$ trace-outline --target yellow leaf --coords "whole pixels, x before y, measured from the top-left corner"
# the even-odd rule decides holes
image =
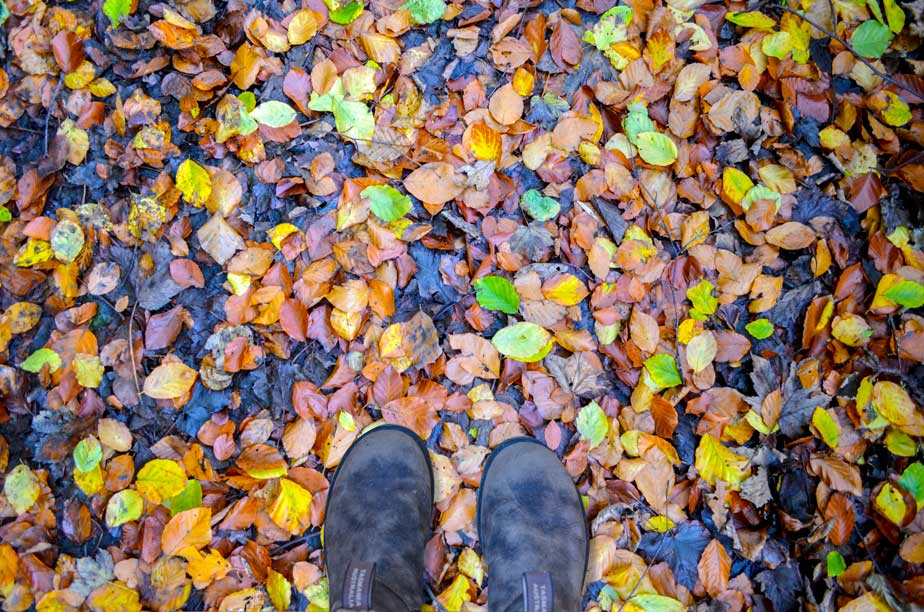
[[[470,138],[469,145],[476,159],[485,161],[498,160],[501,154],[502,139],[499,133],[487,125],[483,122],[478,122],[471,127],[470,134]]]
[[[92,591],[86,601],[86,606],[93,612],[141,612],[142,608],[138,592],[118,582],[108,582]]]
[[[484,577],[484,568],[481,560],[477,553],[470,548],[466,548],[460,554],[458,560],[459,571],[473,580],[480,587]]]
[[[569,274],[561,274],[553,277],[543,285],[542,291],[544,296],[548,299],[559,304],[567,306],[572,306],[580,303],[589,293],[585,285],[576,276]]]
[[[20,248],[14,258],[14,264],[20,267],[31,267],[49,261],[54,257],[54,253],[50,243],[47,241],[31,238]]]
[[[3,314],[2,320],[9,326],[10,333],[15,334],[19,334],[27,332],[33,328],[39,321],[42,313],[42,309],[39,305],[28,302],[16,302],[9,307]]]
[[[300,45],[305,43],[315,36],[318,30],[318,15],[313,9],[302,9],[296,11],[289,23],[287,33],[288,42],[292,45]]]
[[[6,477],[4,484],[4,493],[15,511],[20,514],[27,512],[37,500],[40,494],[40,484],[38,479],[29,467],[23,463],[15,467]]]
[[[74,368],[77,380],[80,385],[86,388],[96,388],[101,384],[104,368],[98,356],[94,355],[80,354],[76,354],[73,363]]]
[[[172,399],[184,396],[194,384],[198,373],[181,362],[177,361],[171,361],[160,365],[153,370],[145,380],[143,390],[145,395],[157,399]]]
[[[161,539],[162,549],[165,554],[172,555],[185,556],[188,549],[194,549],[197,553],[199,548],[206,546],[211,540],[212,535],[210,523],[211,517],[211,510],[206,507],[200,507],[181,512],[172,517],[164,528]],[[190,556],[195,556],[193,552],[189,551]]]
[[[144,501],[141,495],[135,489],[124,489],[111,497],[107,505],[105,516],[106,525],[111,528],[119,526],[130,521],[137,520],[141,516],[143,509]]]
[[[531,95],[533,91],[535,79],[534,75],[523,67],[519,67],[515,72],[512,81],[513,89],[521,96],[526,97]]]
[[[469,593],[470,583],[464,574],[458,574],[449,586],[441,593],[436,598],[448,612],[460,612],[463,604],[471,600],[471,596]]]
[[[362,312],[348,312],[342,311],[336,308],[332,308],[330,315],[330,323],[335,332],[341,337],[349,341],[354,339],[358,334],[363,318]]]
[[[212,191],[211,177],[206,169],[191,159],[187,159],[180,164],[176,174],[176,185],[186,201],[194,206],[199,207],[203,206],[210,196]]]
[[[100,466],[97,464],[94,468],[86,472],[80,470],[75,468],[74,473],[74,477],[75,483],[86,495],[91,496],[100,491],[103,487],[103,476]]]
[[[289,609],[291,601],[291,585],[287,579],[280,573],[269,567],[266,584],[266,588],[271,602],[278,611],[283,612]]]
[[[872,335],[873,331],[863,317],[849,313],[842,316],[835,317],[832,326],[832,333],[835,338],[848,346],[855,347],[861,346],[867,343]]]
[[[904,524],[907,509],[902,492],[891,483],[885,483],[874,501],[874,506],[879,513],[891,522],[900,527]]]
[[[312,499],[311,493],[293,481],[282,477],[279,481],[279,488],[276,498],[267,510],[270,517],[278,526],[287,531],[292,535],[296,535],[305,531],[310,525],[310,507]]]
[[[835,126],[831,125],[826,127],[819,132],[820,142],[823,147],[831,150],[835,150],[845,146],[849,146],[850,142],[850,138],[846,133]]]
[[[193,580],[195,588],[204,589],[214,582],[223,578],[231,571],[232,567],[229,562],[225,559],[216,550],[211,550],[204,554],[190,547],[185,554],[188,561],[186,571]]]
[[[76,126],[73,120],[68,118],[61,123],[57,130],[57,135],[64,137],[67,144],[67,161],[74,165],[80,165],[84,160],[89,149],[89,138],[86,131]]]
[[[695,454],[695,466],[701,477],[714,486],[720,480],[728,484],[731,489],[736,490],[740,487],[741,483],[750,473],[747,458],[736,454],[723,445],[720,440],[707,433],[701,439]]]
[[[722,178],[722,186],[723,194],[732,202],[736,204],[740,204],[746,194],[754,185],[753,181],[743,172],[732,166],[724,168]]]
[[[916,408],[907,391],[897,384],[889,381],[879,381],[874,385],[872,393],[872,405],[876,412],[894,426],[909,435],[919,437],[924,436],[924,415]]]
[[[277,249],[281,249],[282,247],[283,240],[291,234],[300,231],[297,227],[289,223],[282,223],[267,231],[267,233],[270,238],[272,243]]]
[[[187,478],[184,470],[178,462],[165,459],[154,459],[145,464],[138,472],[136,480],[136,489],[149,501],[159,505],[163,500],[171,498],[185,490],[187,483]]]
[[[782,194],[793,193],[796,189],[796,183],[792,172],[787,168],[781,165],[775,164],[769,164],[759,168],[758,173],[761,179],[766,185],[775,191]]]

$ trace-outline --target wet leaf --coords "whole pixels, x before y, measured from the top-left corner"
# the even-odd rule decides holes
[[[251,118],[261,124],[274,128],[282,128],[288,125],[294,121],[297,113],[287,103],[271,100],[260,104],[249,113]]]
[[[360,195],[369,200],[371,210],[378,218],[387,223],[400,219],[410,212],[412,206],[409,197],[388,185],[374,185],[364,189]]]
[[[165,500],[171,498],[180,493],[186,488],[187,480],[186,475],[182,467],[175,461],[163,459],[153,459],[140,468],[136,477],[136,488],[147,500],[153,503],[161,503]]]
[[[203,167],[191,159],[188,159],[181,163],[177,171],[176,178],[176,184],[186,201],[195,206],[202,206],[208,201],[212,191],[212,184],[210,175]]]
[[[131,521],[139,519],[142,515],[144,503],[143,497],[136,491],[131,489],[128,489],[118,492],[111,497],[107,505],[105,517],[106,525],[111,528],[117,527]]]
[[[543,328],[533,323],[521,322],[506,327],[497,332],[492,339],[492,343],[502,355],[515,360],[529,363],[539,361],[545,357],[554,345],[554,341],[551,334]]]
[[[667,388],[679,385],[683,382],[681,378],[675,361],[673,356],[664,354],[657,354],[646,359],[644,363],[645,369],[649,376],[653,384],[660,388]]]
[[[517,314],[519,310],[520,298],[514,286],[505,278],[497,276],[486,276],[476,280],[474,284],[476,292],[476,298],[479,304],[486,309],[504,312],[508,314]]]
[[[40,494],[40,485],[38,479],[29,467],[24,464],[20,464],[13,468],[6,476],[4,482],[4,494],[15,511],[20,514],[27,512],[35,503],[38,499]]]
[[[860,25],[852,34],[849,41],[854,50],[863,57],[874,59],[878,58],[883,54],[890,44],[892,37],[889,27],[875,20],[868,20]]]
[[[592,401],[581,409],[577,416],[576,423],[577,428],[582,438],[588,440],[592,449],[600,445],[609,430],[609,424],[606,415],[597,403]]]

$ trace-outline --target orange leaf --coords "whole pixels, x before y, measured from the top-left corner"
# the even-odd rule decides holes
[[[204,507],[200,507],[180,512],[171,519],[164,528],[161,539],[162,548],[165,554],[169,555],[186,556],[184,551],[190,547],[196,551],[209,543],[212,536],[210,523],[211,517],[211,509]]]
[[[703,552],[698,564],[698,572],[700,580],[711,597],[717,597],[728,589],[731,565],[731,559],[724,547],[718,540],[713,539]]]

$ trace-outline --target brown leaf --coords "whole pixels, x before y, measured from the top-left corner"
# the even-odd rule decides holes
[[[455,198],[461,193],[463,188],[461,182],[457,179],[453,165],[442,162],[432,162],[423,165],[411,172],[404,180],[404,185],[407,190],[421,201],[432,204],[442,204]]]
[[[731,559],[723,545],[717,539],[713,539],[706,547],[702,554],[698,563],[698,569],[699,579],[703,584],[708,594],[712,597],[718,597],[728,589],[731,564]]]

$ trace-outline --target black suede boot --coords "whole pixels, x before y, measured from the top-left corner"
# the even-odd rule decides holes
[[[575,485],[555,454],[538,441],[530,438],[516,438],[504,442],[493,451],[484,469],[479,492],[478,509],[479,537],[489,573],[488,596],[488,612],[577,612],[580,606],[589,549],[589,536],[582,502]]]
[[[324,531],[325,555],[330,591],[331,612],[343,610],[369,610],[377,612],[420,612],[423,599],[424,548],[432,532],[433,477],[428,451],[418,436],[407,428],[383,424],[360,437],[348,450],[339,465],[329,492]]]

